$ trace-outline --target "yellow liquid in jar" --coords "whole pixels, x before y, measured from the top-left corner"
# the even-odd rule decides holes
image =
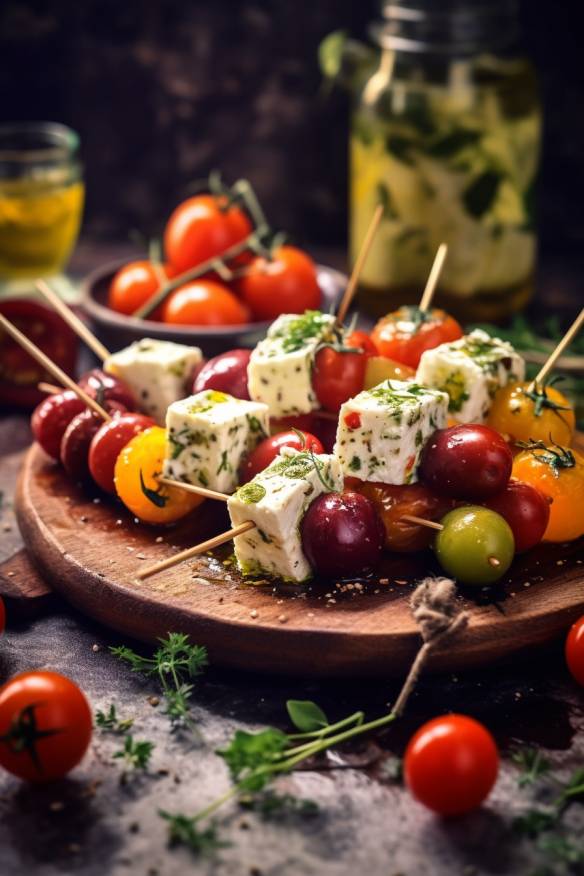
[[[78,236],[84,201],[84,184],[80,181],[65,184],[44,175],[39,179],[0,180],[0,280],[14,280],[53,275],[59,272],[66,262]]]

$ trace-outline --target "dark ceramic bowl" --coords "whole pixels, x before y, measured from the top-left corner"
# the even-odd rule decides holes
[[[173,326],[154,321],[139,319],[120,314],[107,307],[107,294],[113,276],[125,262],[116,261],[94,271],[82,283],[82,306],[90,318],[94,332],[108,349],[114,352],[144,337],[166,340],[200,347],[207,358],[237,347],[253,347],[265,334],[270,322],[259,322],[230,326],[211,327],[203,326]],[[321,310],[328,311],[338,303],[347,284],[347,277],[343,273],[329,267],[317,265],[318,282],[322,291]]]

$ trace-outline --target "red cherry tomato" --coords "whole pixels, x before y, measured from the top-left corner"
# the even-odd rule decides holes
[[[103,418],[86,408],[70,422],[62,437],[60,449],[60,460],[67,474],[76,482],[81,482],[89,479],[89,449],[94,436],[103,424]],[[106,409],[114,418],[126,411],[119,403],[112,401],[107,401],[104,405]]]
[[[231,325],[248,323],[250,319],[249,311],[227,287],[217,281],[201,279],[188,283],[174,291],[166,300],[163,307],[163,321],[168,324],[183,325]]]
[[[342,404],[359,393],[363,389],[366,367],[368,356],[361,352],[351,353],[338,351],[330,347],[325,347],[317,352],[315,359],[312,380],[313,387],[319,402],[324,409],[337,414]]]
[[[0,635],[2,634],[5,628],[6,616],[4,604],[0,596]]]
[[[154,420],[142,414],[131,412],[119,416],[106,423],[102,424],[91,440],[88,457],[88,464],[90,473],[94,480],[100,488],[109,493],[115,494],[114,474],[116,462],[120,452],[134,436],[157,424]]]
[[[413,795],[428,808],[441,815],[449,816],[466,814],[480,806],[490,792],[497,778],[499,762],[498,750],[493,737],[485,727],[474,719],[461,715],[452,714],[436,718],[422,726],[409,742],[404,759],[404,771],[406,784]]]
[[[508,523],[513,533],[516,552],[523,552],[529,550],[541,541],[548,525],[550,514],[550,501],[544,494],[531,485],[517,480],[511,479],[503,491],[488,499],[484,504],[490,509],[501,515]]]
[[[228,206],[226,197],[203,194],[189,198],[179,205],[171,215],[164,232],[164,247],[166,256],[178,274],[204,262],[222,253],[247,237],[253,231],[251,223],[244,211],[236,205]]]
[[[392,485],[381,483],[355,481],[354,489],[372,501],[385,527],[385,548],[397,552],[410,552],[422,550],[429,547],[434,540],[435,532],[431,528],[404,520],[404,516],[413,516],[437,522],[455,505],[452,500],[437,495],[420,483],[409,485]]]
[[[55,672],[45,671],[34,671],[15,676],[0,689],[0,765],[17,777],[36,783],[46,782],[62,778],[80,762],[88,747],[92,733],[92,714],[86,698],[77,685],[69,679]]]
[[[52,310],[35,301],[26,299],[0,301],[0,312],[31,340],[69,375],[73,375],[77,357],[78,341],[76,336],[62,318]],[[42,401],[46,395],[37,388],[39,382],[52,380],[51,376],[14,341],[0,326],[0,403],[31,409]]]
[[[256,320],[273,320],[282,313],[302,313],[306,310],[316,310],[320,308],[322,294],[318,284],[315,264],[307,254],[298,248],[290,246],[280,246],[275,249],[271,261],[259,255],[253,259],[247,269],[247,273],[237,281],[237,290],[252,312]]]
[[[345,340],[346,347],[347,346],[361,349],[362,351],[367,357],[378,356],[379,354],[376,346],[369,334],[362,330],[355,330],[348,335]]]
[[[62,437],[66,429],[73,418],[86,409],[85,403],[72,390],[68,390],[46,397],[34,410],[31,420],[31,427],[34,438],[46,453],[57,461],[60,457],[60,449]]]
[[[282,448],[287,447],[299,450],[311,450],[316,454],[324,453],[321,442],[313,435],[307,432],[298,433],[290,431],[274,435],[261,441],[242,464],[240,468],[240,483],[246,483],[263,470],[278,456]]]
[[[415,369],[418,365],[423,352],[459,338],[463,335],[462,328],[456,320],[440,309],[432,309],[425,317],[421,317],[418,307],[404,306],[380,319],[373,331],[371,337],[381,355],[409,366]]]
[[[137,409],[136,401],[130,388],[119,378],[109,374],[98,368],[95,368],[84,374],[78,379],[78,385],[102,406],[107,402],[117,402],[129,411]]]
[[[246,400],[250,399],[248,388],[248,376],[247,372],[251,351],[247,349],[235,349],[219,355],[211,359],[203,365],[194,378],[193,393],[197,393],[209,389],[225,392],[237,398]]]
[[[513,461],[511,450],[499,433],[487,426],[476,424],[466,424],[438,430],[427,440],[422,452],[419,472],[420,480],[438,494],[477,502],[490,497],[505,489],[510,477]]]
[[[175,274],[171,265],[164,265],[156,266],[149,260],[138,260],[123,266],[115,275],[111,283],[108,294],[108,307],[122,314],[131,315],[145,304],[161,287],[161,283],[166,279],[171,279]],[[159,320],[161,316],[161,308],[159,307],[147,318],[151,320]]]
[[[584,616],[577,621],[571,627],[566,640],[565,651],[565,656],[570,673],[579,685],[584,686]]]

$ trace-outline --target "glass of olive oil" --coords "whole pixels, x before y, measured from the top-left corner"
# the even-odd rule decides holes
[[[0,125],[0,288],[6,290],[19,282],[58,274],[66,263],[77,239],[83,210],[84,194],[78,135],[66,126],[57,123],[34,122]]]

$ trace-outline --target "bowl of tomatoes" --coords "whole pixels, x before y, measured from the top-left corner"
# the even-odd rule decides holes
[[[268,325],[282,313],[301,313],[308,309],[328,310],[336,305],[346,286],[346,276],[337,270],[315,263],[307,252],[286,242],[282,233],[273,233],[248,182],[242,180],[228,188],[216,176],[209,180],[209,191],[191,196],[177,206],[166,222],[161,247],[148,258],[108,264],[90,274],[83,286],[85,308],[103,342],[114,351],[144,336],[199,346],[207,357],[235,347],[252,347],[264,336]]]

